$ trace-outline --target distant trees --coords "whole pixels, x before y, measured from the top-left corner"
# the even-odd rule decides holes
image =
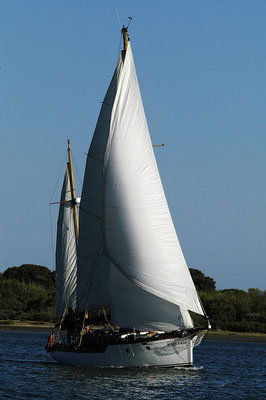
[[[261,291],[258,289],[250,289],[247,291],[236,289],[232,289],[216,290],[216,282],[211,278],[204,275],[200,270],[196,269],[190,268],[191,275],[206,312],[210,319],[212,327],[215,329],[250,332],[259,332],[266,333],[266,291]]]
[[[204,275],[200,270],[192,268],[189,268],[192,278],[196,287],[197,291],[201,291],[208,292],[212,291],[216,289],[216,282],[213,280],[214,279]]]
[[[56,319],[55,277],[55,272],[51,272],[48,268],[42,266],[26,264],[19,267],[8,268],[4,273],[0,275],[0,320],[13,319],[26,320],[47,321]]]
[[[56,321],[56,315],[55,273],[43,266],[27,264],[18,267],[8,268],[4,273],[0,274],[0,320],[14,319],[25,320],[48,321]],[[191,268],[190,271],[194,282],[206,312],[209,317],[213,328],[227,330],[253,332],[262,332],[266,333],[266,291],[262,291],[258,289],[250,289],[246,291],[235,289],[216,290],[216,282],[197,269]]]
[[[13,267],[9,268],[2,273],[3,278],[8,279],[16,280],[20,282],[29,283],[34,283],[43,286],[48,289],[54,287],[55,281],[55,270],[53,272],[46,267],[38,265],[24,264],[19,267]]]
[[[211,322],[213,328],[226,330],[248,332],[259,332],[266,333],[266,291],[261,291],[258,289],[250,289],[246,292],[242,290],[234,289],[227,289],[223,290],[217,290],[210,292],[199,292],[200,297],[208,316],[209,315]]]

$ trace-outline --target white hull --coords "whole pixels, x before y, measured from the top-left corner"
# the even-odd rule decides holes
[[[138,343],[108,345],[106,351],[101,353],[91,353],[68,351],[51,351],[50,353],[53,359],[62,364],[75,365],[91,367],[150,367],[148,366],[159,367],[188,366],[193,366],[193,348],[196,338],[195,336],[193,339],[187,338],[161,339],[161,340]]]

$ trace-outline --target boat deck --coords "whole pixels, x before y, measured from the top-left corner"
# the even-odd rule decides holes
[[[70,345],[66,344],[65,336],[60,334],[51,346],[46,346],[47,351],[52,351],[89,352],[96,352],[94,353],[105,352],[108,345],[117,345],[139,343],[148,346],[148,343],[166,339],[173,339],[178,338],[191,339],[197,334],[197,330],[184,331],[162,332],[127,333],[115,332],[107,332],[103,330],[93,332],[89,332],[82,335],[82,340],[80,340],[80,334],[76,335],[73,341]]]

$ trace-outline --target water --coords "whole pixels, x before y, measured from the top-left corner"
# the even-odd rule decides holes
[[[266,399],[266,343],[219,342],[205,340],[194,352],[195,368],[188,370],[179,368],[165,369],[111,369],[62,366],[52,361],[44,349],[47,337],[46,333],[6,332],[0,332],[0,399],[39,399],[46,400],[113,399],[142,400],[151,399],[172,400],[185,399],[194,400],[203,399],[220,400],[253,399],[259,400]]]

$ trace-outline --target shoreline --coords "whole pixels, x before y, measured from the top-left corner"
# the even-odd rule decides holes
[[[226,331],[218,330],[220,331],[211,330],[205,335],[204,340],[211,341],[226,341],[255,342],[266,343],[266,334],[262,333],[248,332],[238,332]],[[38,322],[30,321],[5,321],[1,320],[0,323],[0,331],[9,331],[36,332],[47,333],[49,334],[54,326],[54,324],[47,322],[42,323]]]
[[[218,330],[220,331],[211,330],[205,335],[204,340],[215,341],[223,341],[254,342],[266,343],[266,334],[262,333],[250,332],[242,332],[226,331]]]
[[[43,322],[43,323],[31,321],[23,321],[13,320],[15,321],[0,320],[0,331],[15,331],[36,332],[45,332],[50,333],[55,324],[53,324],[50,322]]]

